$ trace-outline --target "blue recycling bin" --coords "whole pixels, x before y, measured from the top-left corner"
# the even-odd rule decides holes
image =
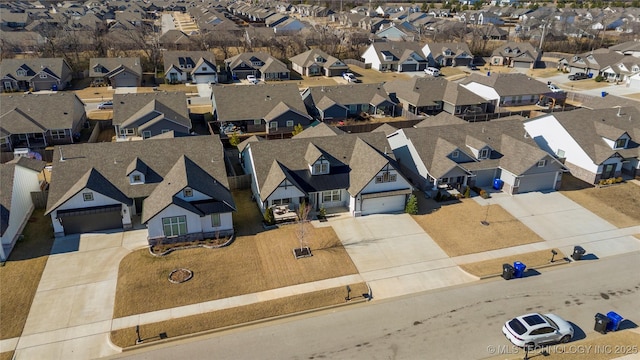
[[[501,190],[503,186],[504,183],[503,180],[499,179],[500,178],[495,178],[493,182],[493,189],[497,190]]]
[[[593,78],[593,73],[589,73],[588,76],[589,79]]]
[[[513,263],[514,273],[514,277],[517,278],[521,278],[525,275],[524,274],[526,268],[526,265],[521,262],[517,261]]]
[[[53,84],[51,88],[52,91],[56,91],[58,90],[58,86],[57,84]]]
[[[607,94],[607,92],[603,91],[601,93],[601,97],[605,97]]]
[[[624,320],[622,316],[618,314],[613,311],[611,311],[606,314],[608,319],[610,320],[608,324],[607,325],[607,330],[610,331],[617,331],[619,327],[621,322]]]

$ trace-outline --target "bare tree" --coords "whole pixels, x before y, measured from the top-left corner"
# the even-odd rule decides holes
[[[298,221],[296,233],[300,246],[298,251],[294,251],[296,257],[305,256],[310,256],[310,251],[309,247],[307,243],[307,239],[309,232],[309,224],[308,220],[311,209],[310,205],[303,201],[300,205],[298,211]]]

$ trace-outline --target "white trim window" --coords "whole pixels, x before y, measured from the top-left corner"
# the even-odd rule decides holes
[[[93,193],[92,192],[82,193],[83,197],[83,200],[86,201],[93,201],[94,199]]]
[[[566,153],[565,152],[565,151],[561,149],[557,149],[556,154],[559,158],[565,158]]]
[[[627,144],[627,139],[623,138],[619,138],[621,139],[616,140],[614,149],[615,148],[617,149],[621,149],[626,148]]]
[[[152,131],[146,130],[142,132],[142,135],[143,139],[147,139],[151,137],[151,132]]]
[[[485,148],[480,150],[479,157],[481,159],[487,159],[489,156],[489,149],[488,149]]]
[[[538,167],[545,167],[546,165],[546,160],[543,159],[543,160],[538,161],[537,166]]]
[[[51,130],[51,138],[57,140],[66,138],[66,131],[64,130]]]
[[[211,223],[212,227],[220,227],[221,225],[221,220],[220,213],[215,213],[211,214]]]
[[[186,216],[182,215],[183,216],[178,216],[172,217],[162,218],[163,232],[166,237],[170,237],[182,235],[186,234],[187,232]]]
[[[26,70],[22,69],[18,69],[16,73],[18,77],[19,76],[26,76],[27,74]]]
[[[183,191],[183,196],[186,197],[192,197],[193,195],[193,190],[190,188],[185,188]]]
[[[272,206],[275,206],[286,205],[290,204],[291,200],[290,198],[284,198],[282,199],[276,199],[272,200]]]
[[[286,127],[294,127],[294,121],[292,120],[287,120],[286,123]]]
[[[253,122],[254,125],[261,125],[262,121],[261,119],[254,119]]]
[[[39,76],[39,78],[44,79],[46,79],[47,78],[47,74],[45,73],[40,73]]]
[[[137,183],[143,183],[142,176],[141,174],[135,174],[131,175],[131,182],[132,184]]]
[[[452,152],[451,157],[454,158],[458,158],[460,153],[459,150],[456,150]]]
[[[387,171],[382,174],[376,176],[375,181],[375,183],[382,183],[395,182],[397,179],[397,174],[393,174]]]
[[[278,125],[277,121],[273,121],[269,122],[269,129],[272,130],[276,130],[278,129]]]
[[[323,191],[322,194],[323,202],[334,202],[341,201],[341,190],[331,190],[329,191]]]

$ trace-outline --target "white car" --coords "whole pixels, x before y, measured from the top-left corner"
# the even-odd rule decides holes
[[[553,92],[560,92],[564,91],[557,86],[557,85],[550,83],[549,85],[548,83],[548,88]]]
[[[247,81],[251,84],[258,84],[259,82],[255,75],[247,75]]]
[[[113,102],[111,101],[106,101],[98,104],[97,109],[102,110],[113,109]]]
[[[343,78],[348,82],[358,82],[358,80],[354,74],[352,73],[346,72],[348,73],[343,73]]]
[[[515,345],[519,347],[529,347],[534,348],[544,344],[557,343],[566,343],[570,341],[574,334],[574,330],[572,325],[558,316],[553,314],[547,314],[532,313],[520,316],[506,322],[502,329],[503,333],[508,340]]]
[[[436,77],[438,77],[440,74],[440,70],[436,68],[432,67],[428,67],[424,69],[425,74],[430,75]]]

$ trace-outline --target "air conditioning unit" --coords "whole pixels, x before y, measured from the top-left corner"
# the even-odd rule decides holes
[[[14,159],[21,157],[29,157],[30,149],[28,148],[15,148],[14,151]]]
[[[358,217],[362,216],[362,212],[360,211],[354,211],[353,215],[354,217]]]

